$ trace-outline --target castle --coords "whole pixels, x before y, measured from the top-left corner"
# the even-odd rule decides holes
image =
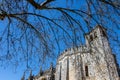
[[[57,60],[56,69],[55,69],[51,66],[49,70],[42,73],[43,74],[39,73],[37,76],[33,76],[32,79],[30,77],[29,80],[120,80],[119,75],[119,70],[118,66],[116,62],[115,55],[113,55],[110,47],[108,41],[106,33],[106,30],[102,27],[98,25],[90,32],[86,34],[85,35],[85,41],[86,41],[85,45],[78,47],[71,48],[66,50],[59,56]]]

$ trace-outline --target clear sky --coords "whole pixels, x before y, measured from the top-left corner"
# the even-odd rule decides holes
[[[20,80],[22,75],[23,75],[23,71],[19,70],[20,71],[15,71],[11,68],[8,68],[4,69],[0,67],[0,80]]]

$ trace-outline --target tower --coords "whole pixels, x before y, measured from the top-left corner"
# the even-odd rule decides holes
[[[108,48],[110,48],[108,42],[107,38],[106,29],[102,27],[99,25],[97,25],[93,30],[85,35],[86,44],[87,48],[92,49],[94,48],[97,49],[95,48],[103,50],[104,48],[103,49],[104,46]]]
[[[94,72],[95,72],[95,75],[97,79],[101,78],[101,80],[118,80],[119,77],[117,67],[116,63],[117,65],[114,55],[112,53],[108,40],[106,32],[106,29],[99,25],[95,27],[96,28],[92,30],[92,31],[85,35],[86,41],[86,45],[88,49],[89,47],[90,51],[91,56],[92,54],[93,61],[95,65],[92,66],[95,68],[96,68]]]

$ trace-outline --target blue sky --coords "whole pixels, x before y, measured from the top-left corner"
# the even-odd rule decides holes
[[[0,67],[0,80],[20,80],[21,76],[23,75],[23,71],[20,70],[15,72],[12,68],[8,68],[4,69]]]

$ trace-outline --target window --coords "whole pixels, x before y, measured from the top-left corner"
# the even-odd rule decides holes
[[[100,31],[102,36],[106,36],[106,32],[103,30]]]
[[[85,66],[85,74],[87,78],[89,76],[88,71],[88,66]]]
[[[103,36],[106,36],[106,34],[103,30],[102,32]]]
[[[59,80],[61,80],[61,73],[62,63],[60,63],[60,71],[59,76]]]
[[[94,36],[90,35],[90,41],[93,41],[93,37]]]
[[[66,80],[69,80],[69,58],[67,58],[67,71]]]
[[[46,78],[42,78],[41,80],[48,80]]]
[[[97,37],[97,33],[95,31],[94,36],[96,39]]]

